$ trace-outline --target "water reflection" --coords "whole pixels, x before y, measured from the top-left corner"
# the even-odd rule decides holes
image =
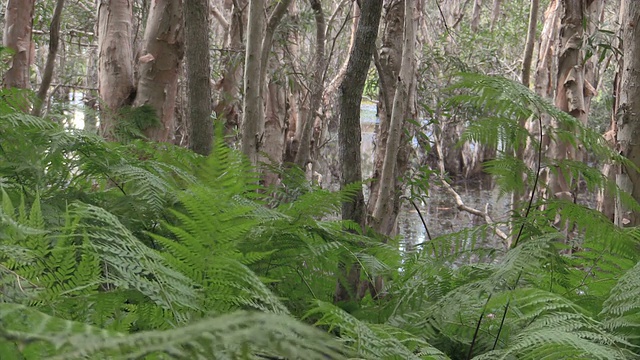
[[[438,236],[455,232],[484,223],[484,219],[466,212],[459,211],[456,206],[455,199],[442,187],[432,185],[427,201],[416,204],[423,216],[430,234],[434,238]],[[466,205],[481,210],[487,209],[495,223],[507,220],[509,207],[509,199],[505,197],[499,199],[498,192],[493,189],[489,180],[483,181],[467,181],[451,185],[459,193]],[[377,127],[379,123],[376,113],[376,105],[372,103],[363,103],[361,107],[361,118],[362,140],[361,146],[362,156],[362,172],[365,179],[371,176],[373,168],[373,158]],[[399,234],[404,238],[407,245],[421,243],[428,240],[427,232],[417,212],[411,204],[404,204],[398,219]],[[490,246],[501,246],[498,242]]]

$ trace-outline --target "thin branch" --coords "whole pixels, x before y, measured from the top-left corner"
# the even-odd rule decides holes
[[[225,19],[223,14],[214,6],[211,6],[211,12],[212,14],[224,29],[226,31],[224,32],[229,31],[229,26],[230,28],[229,22]]]

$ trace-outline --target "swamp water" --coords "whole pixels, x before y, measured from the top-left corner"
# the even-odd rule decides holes
[[[424,203],[416,202],[419,212],[409,203],[405,201],[398,219],[398,226],[399,234],[407,245],[424,243],[429,241],[428,233],[433,239],[438,236],[463,230],[478,225],[484,224],[484,219],[466,212],[458,210],[454,197],[444,188],[436,185],[432,185],[428,197]],[[494,222],[505,221],[508,217],[510,199],[505,196],[500,198],[498,191],[493,189],[489,180],[482,181],[470,180],[452,184],[452,186],[461,197],[465,205],[483,211],[487,209]],[[379,121],[376,114],[376,105],[372,103],[363,103],[361,107],[361,118],[362,140],[361,146],[363,178],[369,178],[373,170],[373,157],[376,135],[376,128]],[[492,238],[492,244],[486,244],[492,247],[502,247],[497,238],[494,245]],[[426,224],[426,229],[420,217],[420,213]]]

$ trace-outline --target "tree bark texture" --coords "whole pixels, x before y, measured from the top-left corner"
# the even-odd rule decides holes
[[[613,81],[612,97],[613,101],[612,111],[610,125],[608,130],[603,136],[611,148],[615,149],[617,141],[617,125],[618,111],[620,104],[622,80],[622,76],[624,67],[624,56],[616,56],[614,64],[616,69]],[[616,222],[616,198],[615,189],[606,187],[599,190],[597,196],[597,208],[602,214],[613,222]],[[602,166],[602,172],[605,177],[613,183],[615,183],[617,174],[620,173],[620,165],[615,163],[607,162]],[[619,23],[623,25],[626,12],[626,5],[625,1],[620,1]],[[615,46],[623,52],[623,45],[621,40],[623,35],[622,25],[618,30],[618,40]]]
[[[182,0],[153,0],[150,5],[150,11],[147,21],[141,55],[138,59],[139,65],[139,78],[134,106],[150,105],[154,109],[160,122],[158,126],[145,129],[145,135],[151,140],[161,142],[173,142],[175,131],[175,110],[180,66],[184,55],[183,36]]]
[[[260,150],[260,145],[264,131],[263,101],[261,97],[261,63],[262,45],[265,29],[264,13],[265,13],[265,0],[250,0],[249,5],[249,10],[245,62],[244,93],[245,97],[243,107],[241,149],[254,166],[258,164],[258,154]]]
[[[617,148],[623,156],[627,157],[636,167],[640,167],[640,121],[638,117],[640,113],[640,2],[632,0],[624,0],[623,20],[621,24],[622,32],[622,40],[624,48],[624,66],[622,74],[619,103],[617,111]],[[622,166],[620,172],[616,177],[616,182],[622,191],[628,192],[636,201],[640,201],[640,175],[637,170],[629,166]],[[621,226],[635,226],[640,225],[640,213],[625,206],[619,200],[616,205],[615,222]]]
[[[372,181],[370,187],[368,203],[368,213],[373,214],[379,193],[381,175],[387,148],[393,103],[399,73],[401,68],[402,59],[404,28],[404,0],[386,0],[384,6],[382,38],[382,46],[378,55],[375,59],[378,72],[379,84],[379,100],[377,106],[378,116],[380,120],[375,139],[375,149],[373,163]]]
[[[260,106],[265,106],[260,109],[262,115],[261,126],[263,130],[260,136],[261,140],[257,150],[262,152],[266,157],[265,161],[276,167],[281,166],[284,155],[286,107],[285,103],[286,93],[285,87],[286,81],[279,79],[280,75],[272,69],[277,69],[279,65],[278,60],[270,58],[272,53],[282,54],[281,49],[273,49],[273,41],[276,30],[282,19],[287,13],[291,0],[282,0],[277,3],[271,12],[264,31],[259,59],[259,79],[257,84],[259,91]],[[263,179],[264,185],[269,186],[276,183],[278,175],[267,168],[263,172]],[[269,73],[270,77],[268,84],[266,79]]]
[[[217,96],[217,100],[214,106],[214,110],[219,118],[223,120],[225,125],[225,135],[230,135],[235,133],[239,126],[239,118],[240,112],[239,105],[240,81],[242,77],[243,66],[242,62],[243,40],[244,35],[243,31],[246,25],[246,18],[244,10],[247,4],[246,0],[233,1],[231,19],[229,23],[228,36],[226,43],[228,50],[223,55],[223,61],[224,65],[222,78],[217,82],[216,87],[219,92]]]
[[[341,185],[343,188],[349,184],[362,181],[361,158],[360,148],[361,144],[360,109],[362,95],[376,40],[382,9],[383,0],[362,0],[361,16],[354,40],[354,45],[350,53],[347,70],[340,86],[339,111],[339,155],[342,173]],[[335,301],[347,300],[353,297],[359,298],[363,295],[360,279],[360,271],[358,265],[353,264],[347,275],[347,285],[339,282],[336,290]],[[365,210],[363,192],[358,189],[352,201],[343,203],[342,208],[342,219],[351,220],[363,227],[365,219],[364,214]]]
[[[32,39],[32,26],[35,0],[9,0],[6,7],[3,41],[4,46],[12,50],[14,53],[10,61],[10,67],[4,75],[4,87],[9,88],[21,88],[25,89],[30,88],[29,73],[29,68],[33,58]]]
[[[403,44],[400,69],[396,84],[390,121],[389,132],[381,175],[379,191],[372,216],[374,228],[385,234],[391,234],[394,229],[397,211],[394,206],[398,197],[396,182],[396,169],[398,153],[401,146],[400,142],[406,117],[409,113],[412,85],[415,80],[415,23],[414,19],[415,9],[415,1],[402,1],[404,9],[403,34]]]
[[[539,5],[539,0],[531,0],[529,17],[527,37],[525,45],[522,69],[521,82],[525,87],[529,88],[530,84],[530,76],[533,54],[536,33]]]
[[[493,31],[497,22],[498,22],[500,15],[501,0],[493,0],[492,13],[490,28],[491,31]],[[536,0],[531,0],[534,1],[538,1]]]
[[[114,140],[114,129],[118,120],[118,112],[124,105],[131,105],[135,93],[133,79],[133,55],[132,48],[133,0],[111,0],[104,2],[100,2],[98,9],[98,85],[101,102],[101,110],[100,133],[108,140]]]
[[[211,118],[212,104],[210,78],[211,80],[209,45],[209,4],[208,0],[189,0],[184,2],[185,50],[187,74],[188,123],[190,127],[189,137],[190,141],[190,148],[195,152],[206,156],[211,152],[213,139],[213,123]]]
[[[481,18],[482,4],[482,0],[474,0],[474,4],[471,22],[471,29],[473,32],[477,32],[479,28]]]
[[[316,117],[316,111],[318,111],[321,105],[323,92],[323,79],[325,64],[325,21],[322,6],[320,0],[308,0],[314,13],[316,28],[316,39],[313,70],[310,91],[310,108],[303,124],[298,150],[296,154],[295,161],[296,165],[304,169],[310,160],[311,145],[312,133]]]
[[[45,68],[43,74],[41,83],[37,93],[37,100],[32,111],[33,116],[40,116],[42,107],[46,102],[47,94],[52,80],[56,57],[59,45],[59,37],[61,17],[65,1],[63,0],[57,0],[53,15],[51,20],[49,46]]]

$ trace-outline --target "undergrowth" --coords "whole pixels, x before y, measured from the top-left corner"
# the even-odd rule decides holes
[[[23,114],[4,101],[0,105],[0,288],[0,359],[546,359],[636,359],[640,357],[640,296],[639,229],[620,229],[592,209],[563,200],[537,198],[527,205],[526,217],[515,213],[508,224],[495,224],[440,237],[401,252],[395,239],[383,242],[356,231],[355,223],[331,220],[356,187],[335,193],[309,186],[295,169],[282,174],[282,186],[271,190],[260,186],[258,175],[239,154],[218,141],[211,156],[204,158],[179,148],[135,139],[122,144],[106,143],[95,135],[61,128],[50,121]],[[482,108],[491,116],[470,127],[466,140],[513,146],[526,143],[528,135],[516,127],[519,120],[548,114],[570,124],[578,136],[573,139],[604,159],[624,162],[595,135],[517,84],[498,78],[466,76],[457,87],[466,91],[451,104]],[[385,278],[383,293],[354,302],[334,304],[333,298],[342,263],[360,265],[363,278]],[[506,151],[488,167],[506,194],[519,186],[531,186],[536,172],[514,177],[513,170],[526,168]],[[477,237],[491,235],[491,225],[513,228],[514,246],[507,250],[483,248]],[[578,164],[561,163],[594,187],[612,186],[600,174]],[[566,228],[575,229],[568,243]]]

